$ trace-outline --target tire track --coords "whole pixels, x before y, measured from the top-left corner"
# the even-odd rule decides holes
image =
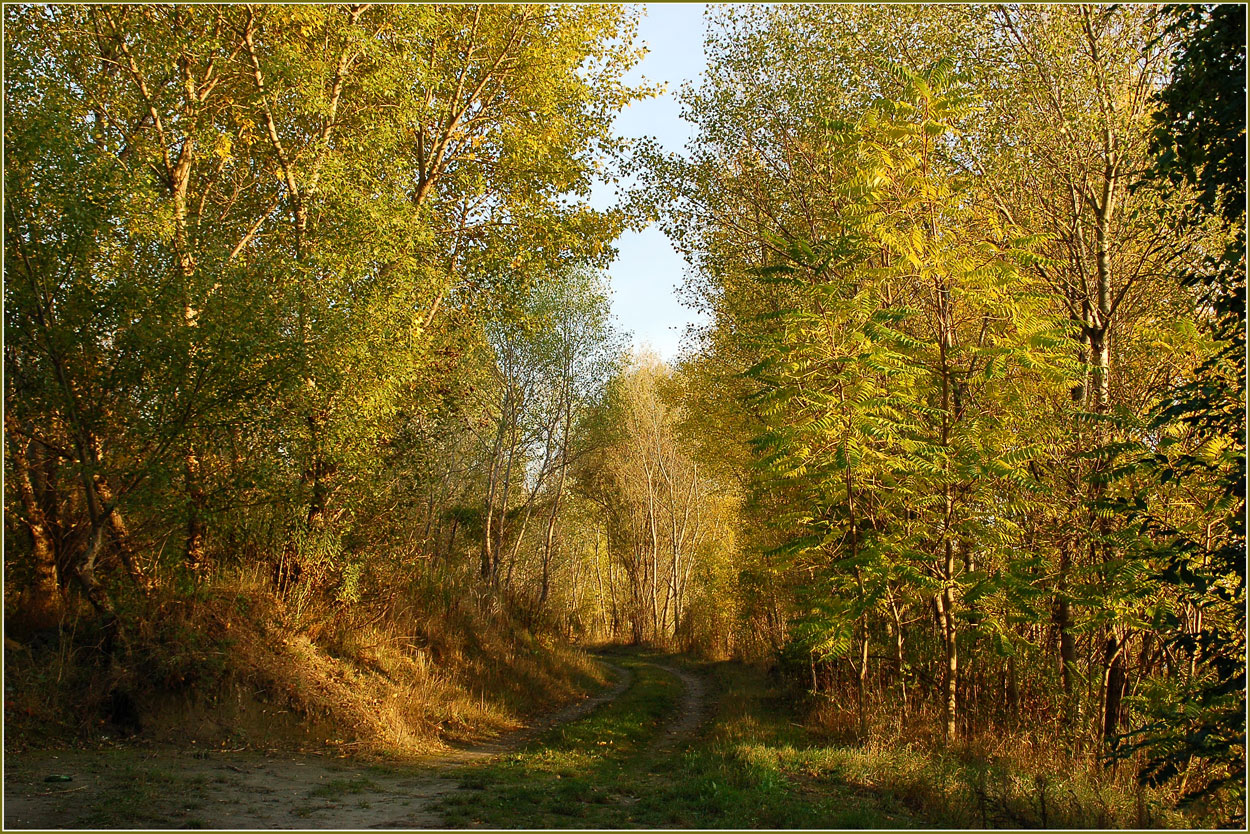
[[[665,671],[681,680],[684,688],[676,714],[653,744],[651,750],[658,751],[671,749],[695,733],[704,721],[706,710],[706,684],[702,676],[683,668],[660,663],[651,662],[652,665]]]

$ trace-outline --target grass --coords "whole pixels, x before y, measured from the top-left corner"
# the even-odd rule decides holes
[[[335,779],[308,792],[310,797],[321,798],[332,800],[337,800],[348,794],[360,794],[368,792],[375,792],[381,789],[378,784],[367,778],[359,777],[351,779]]]
[[[777,758],[753,754],[749,743],[790,738],[796,733],[780,703],[771,702],[757,675],[743,666],[711,666],[721,698],[709,732],[683,749],[667,750],[657,747],[657,735],[677,709],[682,686],[672,675],[651,663],[652,654],[620,655],[613,661],[632,670],[635,682],[621,697],[582,720],[547,733],[520,752],[490,764],[465,770],[460,781],[465,791],[445,798],[441,809],[451,827],[590,828],[802,828],[906,826],[911,820],[882,806],[874,796],[858,796],[837,782],[817,783],[789,776]]]
[[[603,683],[595,664],[581,651],[533,634],[506,612],[490,612],[460,601],[449,610],[418,604],[390,606],[379,602],[344,604],[330,598],[298,609],[275,593],[266,572],[258,567],[226,568],[184,593],[166,588],[146,598],[126,601],[115,638],[106,640],[94,614],[84,608],[47,643],[6,641],[5,750],[90,746],[137,734],[144,739],[210,747],[333,751],[338,755],[401,762],[444,749],[445,743],[477,740],[517,728],[524,716],[572,698]],[[124,697],[134,720],[124,722],[110,705],[114,696]]]
[[[76,826],[84,828],[187,827],[204,827],[203,821],[188,814],[203,809],[203,802],[188,800],[177,810],[170,812],[168,798],[176,795],[193,796],[207,784],[202,777],[176,775],[154,767],[126,766],[117,777],[102,784],[90,810],[77,821]]]
[[[547,733],[520,752],[460,773],[461,792],[444,798],[440,808],[449,827],[567,828],[1030,828],[1188,827],[1185,819],[1165,806],[1157,796],[1113,777],[1058,762],[989,761],[967,753],[920,749],[897,743],[879,745],[831,744],[810,730],[790,697],[771,686],[759,671],[740,664],[704,664],[698,670],[711,680],[716,705],[699,735],[678,749],[665,751],[655,744],[666,720],[677,712],[682,686],[674,677],[651,663],[659,656],[641,652],[618,655],[613,661],[634,671],[635,682],[622,696],[583,719]]]
[[[518,752],[454,771],[460,790],[437,799],[433,809],[405,789],[430,779],[430,772],[374,762],[347,770],[337,765],[300,790],[284,808],[304,819],[323,811],[415,802],[422,810],[442,813],[446,827],[826,829],[883,828],[1050,828],[1190,827],[1159,795],[1135,788],[1126,774],[1108,774],[1053,756],[977,752],[977,746],[947,752],[881,734],[866,746],[822,736],[810,712],[756,668],[736,663],[702,664],[645,651],[618,651],[608,658],[629,672],[633,683],[618,697],[579,720],[546,730]],[[100,750],[94,755],[117,758],[82,773],[106,773],[94,794],[74,794],[84,804],[65,818],[83,828],[190,827],[201,825],[220,799],[204,799],[206,792],[231,788],[229,776],[171,773],[167,766],[133,762],[133,750]],[[682,709],[683,683],[663,667],[684,663],[707,681],[706,721],[697,733],[674,745],[666,731]],[[275,788],[257,785],[247,787],[249,802]]]

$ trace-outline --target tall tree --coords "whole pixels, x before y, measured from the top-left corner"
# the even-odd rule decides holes
[[[1154,784],[1189,772],[1195,758],[1215,766],[1214,772],[1185,786],[1184,803],[1227,795],[1226,814],[1231,825],[1244,824],[1246,647],[1245,638],[1245,489],[1246,485],[1245,364],[1246,11],[1236,6],[1177,6],[1167,9],[1170,30],[1180,40],[1168,86],[1160,93],[1150,178],[1167,189],[1196,189],[1197,200],[1163,219],[1185,228],[1215,221],[1226,233],[1223,250],[1198,252],[1193,266],[1177,277],[1194,292],[1217,348],[1190,380],[1174,388],[1154,416],[1152,431],[1162,438],[1146,459],[1152,473],[1165,482],[1209,486],[1207,511],[1199,524],[1179,524],[1150,502],[1145,502],[1144,527],[1155,540],[1165,569],[1161,578],[1196,614],[1189,622],[1171,613],[1164,620],[1166,640],[1191,661],[1189,673],[1176,689],[1158,691],[1146,725],[1131,733],[1122,753],[1146,749],[1148,756],[1141,778]]]

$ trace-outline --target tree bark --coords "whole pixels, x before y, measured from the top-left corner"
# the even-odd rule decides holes
[[[1055,622],[1059,637],[1060,651],[1059,666],[1065,698],[1071,702],[1075,692],[1075,679],[1077,672],[1077,655],[1075,639],[1071,631],[1072,616],[1070,602],[1068,596],[1071,562],[1070,547],[1066,542],[1060,549],[1058,588],[1055,610]]]
[[[1124,661],[1124,644],[1113,629],[1105,642],[1104,708],[1102,734],[1105,744],[1111,744],[1118,735],[1122,700],[1127,687],[1127,670]]]
[[[957,690],[958,668],[957,633],[953,579],[955,562],[952,544],[948,538],[945,544],[944,573],[944,584],[941,594],[941,606],[945,656],[943,704],[943,737],[946,744],[951,744],[957,738]]]
[[[10,460],[26,526],[32,535],[32,549],[31,558],[33,574],[31,583],[23,595],[23,617],[30,628],[37,630],[54,627],[60,622],[65,610],[65,601],[61,591],[55,555],[55,547],[44,512],[37,499],[31,480],[27,446],[29,442],[13,431],[11,417],[9,421]]]
[[[193,444],[188,443],[185,451],[184,464],[184,474],[186,497],[186,520],[185,563],[192,576],[201,577],[206,573],[206,557],[204,549],[205,527],[203,515],[204,497],[201,479],[200,460]]]
[[[866,612],[860,617],[860,655],[857,673],[857,702],[859,721],[859,737],[862,742],[866,742],[869,738],[870,726],[868,706],[869,639],[868,617]]]

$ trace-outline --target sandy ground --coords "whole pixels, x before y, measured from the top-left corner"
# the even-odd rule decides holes
[[[461,768],[512,751],[541,731],[579,718],[623,693],[633,681],[629,671],[616,666],[617,682],[607,690],[542,717],[523,730],[483,744],[457,749],[408,766],[367,764],[317,755],[266,754],[241,751],[202,751],[139,745],[87,751],[46,751],[8,754],[4,762],[4,828],[9,829],[107,828],[136,829],[205,828],[232,829],[297,829],[438,828],[444,824],[434,807],[439,798],[459,789]],[[670,736],[679,737],[698,725],[686,712],[692,702],[701,714],[702,684],[695,675],[664,667],[687,682],[687,694]],[[691,702],[692,680],[699,691]]]

